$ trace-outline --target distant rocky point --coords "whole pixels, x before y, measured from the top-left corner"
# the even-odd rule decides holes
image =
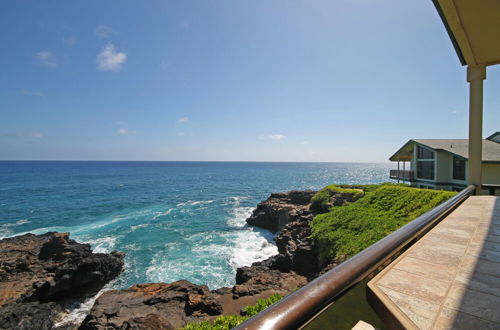
[[[63,300],[84,298],[96,294],[106,283],[115,278],[121,273],[124,263],[124,254],[115,251],[110,254],[92,253],[91,249],[89,244],[82,244],[70,239],[68,233],[60,233],[51,232],[41,235],[27,234],[0,240],[0,329],[51,329],[62,309],[61,305]]]

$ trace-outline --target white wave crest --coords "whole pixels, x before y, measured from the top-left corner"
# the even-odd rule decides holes
[[[135,225],[130,227],[131,231],[134,231],[140,228],[148,227],[150,225],[148,224],[138,224],[140,225]]]
[[[171,213],[173,209],[168,209],[167,211],[161,212],[155,212],[155,214],[152,219],[154,220],[160,217],[166,216],[170,214]]]
[[[248,229],[238,233],[232,255],[230,261],[231,266],[236,270],[238,267],[249,266],[253,263],[264,260],[274,255],[278,254],[278,250],[276,246],[263,236],[263,234],[252,229]]]
[[[214,200],[200,201],[192,201],[190,200],[186,202],[179,203],[175,206],[179,207],[186,206],[191,206],[200,205],[209,204],[214,202]]]
[[[86,240],[82,240],[83,243],[86,243],[91,245],[94,253],[109,253],[113,250],[116,243],[117,238],[109,236],[110,237],[103,237],[94,239]]]
[[[252,207],[236,207],[230,211],[231,217],[227,220],[227,224],[232,227],[235,228],[243,228],[246,224],[246,219],[251,215],[254,208]]]
[[[0,227],[10,227],[22,225],[31,222],[27,219],[22,219],[12,223],[8,223],[0,225]]]

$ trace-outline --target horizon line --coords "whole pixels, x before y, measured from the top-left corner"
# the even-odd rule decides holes
[[[368,161],[364,162],[360,161],[279,161],[257,160],[254,161],[250,160],[90,160],[68,159],[55,159],[51,160],[29,159],[0,159],[0,162],[179,162],[192,162],[203,163],[201,162],[210,163],[223,163],[221,162],[230,163],[348,163],[371,164],[388,164],[393,163],[390,161],[380,162],[374,161]]]

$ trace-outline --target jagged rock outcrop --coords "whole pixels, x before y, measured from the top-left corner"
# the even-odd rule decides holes
[[[30,302],[28,303],[23,303],[13,304],[1,307],[0,308],[0,329],[14,329],[23,330],[42,329],[53,329],[54,321],[62,310],[62,308],[55,302],[42,303],[36,302]]]
[[[282,193],[274,193],[266,200],[260,203],[250,218],[246,219],[248,224],[269,229],[282,227],[275,240],[277,245],[279,254],[259,263],[253,265],[260,267],[266,267],[270,269],[276,269],[282,272],[288,272],[292,271],[309,277],[319,271],[318,257],[318,253],[309,238],[311,232],[309,223],[318,212],[311,210],[311,200],[316,192],[307,190],[309,191],[294,191]]]
[[[0,310],[0,328],[45,329],[50,329],[55,317],[60,311],[57,303],[63,299],[83,297],[97,293],[105,284],[117,276],[122,271],[124,254],[115,251],[110,254],[92,253],[90,245],[78,243],[70,239],[68,233],[59,233],[51,232],[41,235],[27,234],[0,240]],[[29,326],[36,323],[35,327]]]
[[[197,321],[207,316],[218,315],[222,314],[222,304],[215,299],[217,295],[211,292],[207,286],[199,286],[183,280],[168,284],[164,283],[150,283],[134,285],[128,289],[107,291],[98,298],[89,314],[82,323],[80,329],[173,329],[180,327],[189,322]]]
[[[299,275],[294,272],[282,272],[276,269],[272,269],[261,263],[257,263],[249,267],[242,267],[237,269],[236,280],[236,284],[232,290],[234,297],[251,296],[267,291],[271,290],[275,293],[285,295],[306,284],[308,280],[303,276]]]
[[[277,270],[271,271],[264,269],[260,271],[253,269],[237,278],[238,284],[231,288],[222,288],[210,291],[207,286],[194,284],[183,280],[170,283],[150,283],[136,285],[124,290],[114,290],[103,293],[96,301],[89,314],[85,319],[80,327],[81,330],[128,329],[174,329],[184,326],[188,323],[212,319],[223,314],[238,314],[243,307],[255,303],[258,298],[266,298],[275,293],[286,295],[307,282],[305,277],[292,273],[285,275]]]
[[[324,265],[320,264],[318,251],[309,238],[311,234],[311,229],[309,225],[315,215],[326,212],[333,206],[342,206],[355,201],[362,196],[361,192],[351,190],[341,191],[324,189],[323,200],[316,200],[312,198],[317,192],[311,191],[293,191],[282,193],[273,193],[267,200],[260,203],[247,222],[250,225],[273,230],[277,228],[281,228],[279,233],[275,239],[279,254],[254,265],[258,267],[265,267],[269,269],[277,269],[282,272],[288,272],[292,271],[311,279],[315,277],[321,272]]]
[[[253,212],[251,216],[246,220],[249,225],[255,226],[277,232],[283,230],[286,224],[296,220],[301,216],[307,213],[310,213],[310,201],[315,192],[311,190],[304,191],[292,191],[284,193],[274,193],[266,200],[258,204],[257,208]]]

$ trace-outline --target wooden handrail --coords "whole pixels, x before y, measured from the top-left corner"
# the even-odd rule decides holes
[[[372,273],[385,262],[412,242],[415,238],[419,237],[440,221],[474,192],[477,187],[470,185],[452,198],[410,222],[326,273],[307,284],[303,287],[279,301],[265,310],[239,325],[236,329],[295,329],[299,328],[311,320],[344,293]]]

